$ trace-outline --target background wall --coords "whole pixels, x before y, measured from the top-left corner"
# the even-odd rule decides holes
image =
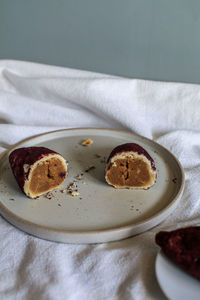
[[[189,82],[200,83],[200,1],[196,0],[80,0],[20,0],[16,1],[10,0],[0,0],[0,58],[26,60],[88,70],[130,77],[160,80]]]

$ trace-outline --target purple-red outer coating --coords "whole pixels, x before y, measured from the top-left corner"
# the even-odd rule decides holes
[[[9,158],[9,162],[13,173],[20,188],[24,191],[24,184],[26,180],[28,177],[30,171],[30,167],[25,173],[24,169],[24,165],[26,164],[32,166],[34,163],[47,155],[52,154],[58,154],[58,153],[44,147],[28,147],[24,148],[19,148],[10,153]]]
[[[175,230],[170,232],[162,231],[156,234],[155,241],[161,248],[164,254],[175,263],[187,272],[199,280],[200,280],[200,226],[196,226],[192,227],[188,227]]]
[[[132,151],[133,152],[137,152],[139,156],[140,155],[143,155],[150,161],[152,169],[155,171],[156,170],[155,163],[153,159],[144,148],[139,145],[135,143],[128,143],[117,146],[113,149],[108,158],[107,163],[108,163],[110,159],[111,159],[116,155],[118,155],[124,152],[128,152]]]

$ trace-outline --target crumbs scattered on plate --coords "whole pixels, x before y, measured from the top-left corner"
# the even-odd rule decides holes
[[[62,193],[65,193],[66,192],[72,196],[78,196],[79,194],[77,184],[74,182],[70,182],[72,183],[69,183],[67,187],[59,191]]]

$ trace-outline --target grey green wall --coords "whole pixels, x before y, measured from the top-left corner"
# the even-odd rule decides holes
[[[0,0],[0,58],[25,60],[57,65],[137,78],[177,81],[200,83],[200,0],[194,0],[62,0]]]

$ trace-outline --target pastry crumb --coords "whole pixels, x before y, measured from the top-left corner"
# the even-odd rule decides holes
[[[61,193],[65,193],[66,191],[66,189],[64,189],[60,190]]]
[[[177,178],[175,176],[172,180],[173,183],[177,183]]]
[[[93,164],[92,166],[91,166],[85,170],[86,173],[96,168]]]
[[[91,146],[89,145],[93,144],[93,140],[89,138],[89,139],[84,140],[81,144],[84,146]]]
[[[83,178],[83,173],[76,175],[74,178],[78,180],[82,180]]]
[[[44,194],[45,198],[49,199],[49,201],[52,197],[53,196],[52,193],[48,192],[49,193]]]
[[[67,192],[72,191],[77,188],[77,186],[75,182],[70,183],[67,187],[67,191],[69,191]]]
[[[71,194],[73,196],[78,196],[79,194],[79,192],[77,191],[72,191]]]

